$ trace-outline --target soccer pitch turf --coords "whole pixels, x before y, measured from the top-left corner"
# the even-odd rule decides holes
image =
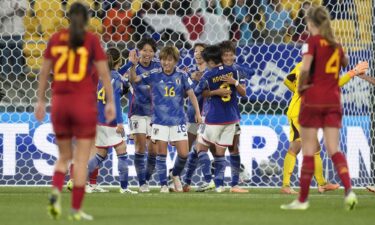
[[[295,197],[279,194],[279,189],[267,189],[251,188],[249,194],[215,193],[180,193],[160,194],[156,189],[150,193],[134,195],[121,195],[116,188],[107,193],[100,193],[86,194],[84,209],[95,217],[94,221],[79,222],[80,224],[137,225],[218,225],[222,224],[229,225],[250,224],[259,225],[263,224],[288,225],[310,224],[329,225],[349,225],[375,224],[375,194],[362,190],[356,190],[359,201],[358,207],[353,211],[348,212],[343,209],[343,190],[318,195],[316,188],[311,190],[310,201],[310,208],[306,211],[283,211],[279,209],[280,204],[291,202]],[[47,198],[50,189],[46,187],[0,187],[0,224],[7,225],[24,225],[67,224],[72,223],[67,218],[70,206],[70,193],[63,191],[63,214],[60,220],[56,221],[51,220],[46,214]]]

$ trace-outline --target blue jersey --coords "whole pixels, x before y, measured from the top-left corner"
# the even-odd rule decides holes
[[[235,85],[230,85],[220,80],[225,76],[231,76],[238,81],[238,73],[233,67],[223,66],[219,66],[210,70],[204,74],[199,84],[194,91],[197,93],[202,93],[206,89],[211,91],[216,90],[220,88],[224,88],[232,91],[231,95],[226,97],[216,96],[209,97],[207,102],[208,106],[208,109],[206,113],[205,122],[207,124],[227,124],[239,122],[240,118],[238,112],[238,106],[237,91]]]
[[[105,116],[106,94],[103,86],[102,81],[99,80],[97,91],[97,97],[98,117],[98,123],[102,125],[115,126],[117,126],[117,124],[122,124],[123,122],[121,103],[121,97],[123,93],[123,82],[121,78],[121,75],[116,71],[111,71],[111,82],[113,89],[114,97],[114,101],[116,109],[116,118],[112,121],[109,123],[106,122]]]
[[[238,71],[239,77],[239,82],[241,85],[245,85],[246,88],[246,80],[250,80],[251,78],[255,73],[255,71],[253,69],[246,66],[235,63],[232,67]],[[238,107],[237,112],[238,114],[241,119],[241,113]]]
[[[195,118],[195,110],[189,98],[187,106],[187,118],[189,123],[196,123]],[[204,110],[206,105],[202,93],[196,93],[195,92],[196,96],[200,110],[201,110],[201,114],[204,114]],[[191,88],[194,89],[198,86],[199,82],[199,81],[192,79],[191,80]],[[188,70],[191,73],[198,71],[198,69],[196,66]],[[206,69],[204,72],[205,72],[208,70]]]
[[[152,123],[155,124],[167,126],[175,126],[179,125],[186,124],[184,109],[184,98],[187,91],[191,89],[189,82],[189,78],[185,72],[179,70],[175,70],[170,76],[162,72],[158,73],[153,73],[148,76],[143,76],[142,81],[146,84],[151,86],[151,91],[153,106]]]
[[[129,101],[130,99],[129,107],[129,111],[128,116],[131,117],[132,115],[147,116],[151,116],[152,114],[151,97],[150,86],[141,81],[141,82],[132,84],[131,92],[129,94]],[[136,66],[136,74],[139,76],[146,77],[153,73],[157,73],[161,72],[161,67],[159,62],[151,61],[150,65],[147,67],[142,66],[140,63]]]

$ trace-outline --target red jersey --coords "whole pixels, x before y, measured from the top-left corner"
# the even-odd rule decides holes
[[[309,38],[302,48],[302,55],[310,55],[314,57],[312,64],[310,74],[310,83],[313,85],[305,91],[302,96],[302,102],[305,106],[324,107],[340,106],[340,98],[339,75],[343,57],[345,57],[343,49],[340,45],[336,47],[329,46],[327,41],[321,35],[316,35]]]
[[[44,53],[44,58],[52,60],[53,64],[53,74],[52,93],[53,95],[60,94],[91,94],[95,95],[98,83],[98,79],[94,64],[95,61],[106,60],[106,55],[100,44],[99,39],[97,36],[90,32],[86,32],[83,46],[79,47],[74,51],[69,48],[69,30],[65,29],[53,34]]]

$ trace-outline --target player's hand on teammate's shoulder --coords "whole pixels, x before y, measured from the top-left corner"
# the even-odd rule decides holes
[[[139,61],[139,56],[138,58],[137,53],[135,49],[134,49],[130,51],[129,54],[129,61],[133,63],[133,65],[137,65]]]
[[[235,85],[237,81],[238,80],[236,80],[231,76],[226,76],[222,77],[221,81],[225,82],[231,85]]]
[[[115,106],[113,101],[108,101],[105,107],[105,117],[107,121],[108,122],[109,122],[115,119],[116,115],[116,113]]]
[[[34,110],[34,114],[37,120],[41,122],[44,119],[45,115],[45,102],[40,100],[36,103],[36,105]]]

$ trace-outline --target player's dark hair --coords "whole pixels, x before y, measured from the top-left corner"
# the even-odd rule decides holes
[[[320,33],[327,41],[330,46],[336,47],[337,45],[336,39],[333,30],[331,26],[331,22],[330,15],[326,8],[322,6],[314,6],[308,9],[306,16],[306,19],[310,21],[319,29]]]
[[[119,49],[115,47],[110,47],[106,52],[108,60],[108,65],[110,70],[114,70],[115,66],[119,63],[121,63],[122,57],[121,58],[121,53]]]
[[[221,52],[220,47],[217,45],[210,45],[205,48],[201,54],[202,54],[202,58],[203,58],[205,62],[213,61],[215,64],[219,64],[222,63]]]
[[[235,54],[236,53],[236,49],[235,45],[232,41],[226,40],[228,41],[224,41],[219,44],[220,50],[221,48],[221,53],[224,54],[226,52],[231,52]]]
[[[203,49],[207,47],[208,46],[204,43],[195,43],[193,49],[195,50],[196,47],[202,47]]]
[[[74,50],[76,50],[76,49],[84,44],[85,34],[85,27],[87,23],[89,18],[89,14],[88,9],[85,5],[79,2],[76,2],[71,5],[68,16],[70,21],[69,30],[69,47]]]
[[[163,47],[160,51],[159,55],[159,59],[165,59],[169,56],[172,56],[176,62],[178,62],[180,57],[180,55],[178,49],[174,46],[167,46]]]
[[[157,48],[157,44],[155,40],[153,38],[147,37],[145,37],[141,39],[137,44],[137,49],[141,50],[142,49],[143,49],[145,45],[150,45],[154,52],[156,52]]]

